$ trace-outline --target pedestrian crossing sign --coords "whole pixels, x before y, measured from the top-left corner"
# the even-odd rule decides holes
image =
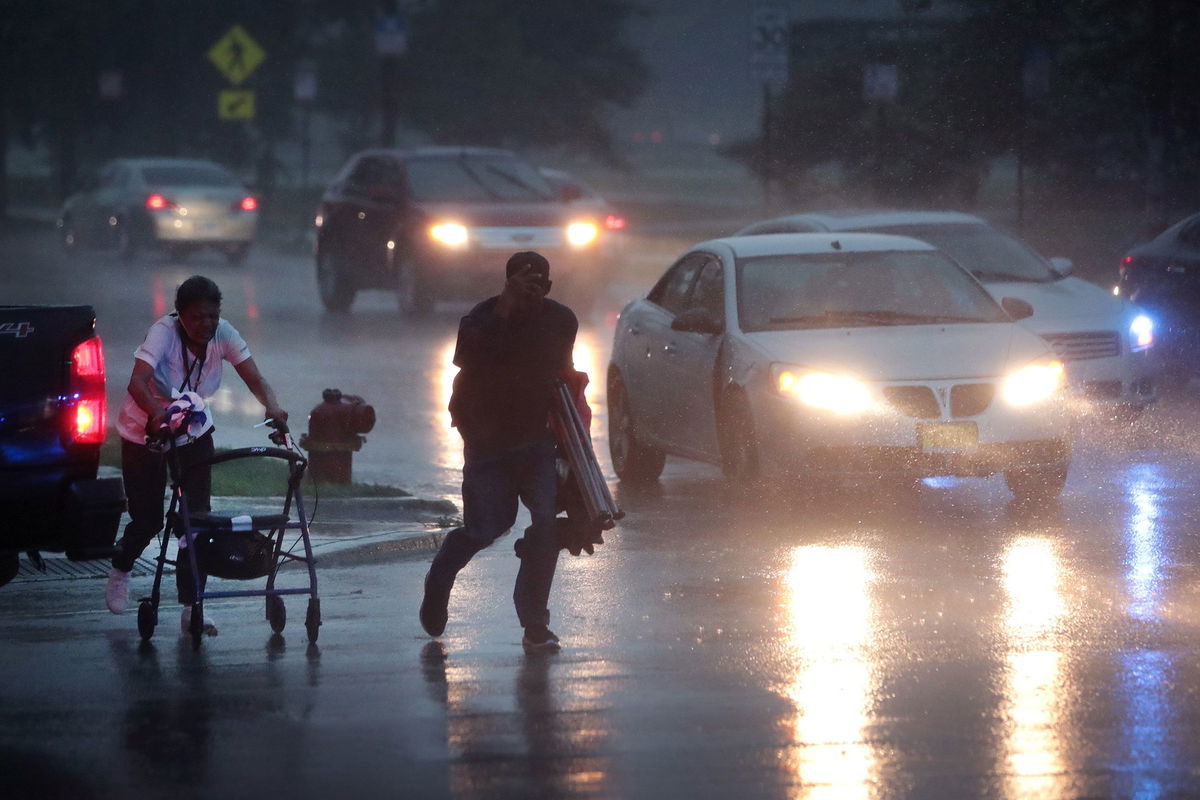
[[[255,92],[251,90],[225,89],[218,94],[218,118],[222,120],[250,120],[255,118]]]
[[[218,40],[208,52],[208,58],[227,79],[235,85],[239,85],[256,70],[265,58],[266,53],[240,24],[235,24],[227,33]]]

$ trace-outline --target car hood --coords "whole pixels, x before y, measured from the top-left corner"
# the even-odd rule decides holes
[[[443,219],[455,221],[468,226],[512,227],[563,226],[573,217],[566,205],[552,202],[540,203],[460,203],[418,203],[416,207],[430,219]]]
[[[981,323],[977,324],[931,325],[758,332],[745,335],[769,360],[852,375],[868,380],[940,380],[1001,375],[1052,352],[1045,341],[1017,323]]]
[[[984,286],[997,301],[1004,297],[1014,297],[1028,302],[1034,309],[1034,316],[1021,321],[1023,325],[1040,333],[1052,333],[1085,327],[1097,329],[1116,328],[1129,307],[1126,301],[1083,279],[1069,277],[1050,283],[1008,282],[986,282]]]

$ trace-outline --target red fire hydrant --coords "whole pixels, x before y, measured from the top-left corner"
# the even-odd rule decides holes
[[[358,396],[345,395],[337,388],[323,390],[323,401],[312,409],[309,416],[309,431],[301,436],[300,445],[309,452],[309,466],[316,480],[331,483],[347,484],[351,482],[353,452],[360,450],[366,438],[360,435],[372,430],[376,420],[375,409]]]

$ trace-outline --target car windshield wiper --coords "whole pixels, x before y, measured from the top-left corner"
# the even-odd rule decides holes
[[[983,318],[962,316],[919,314],[886,310],[871,310],[867,311],[828,311],[822,314],[791,317],[773,317],[768,321],[772,324],[819,324],[823,327],[831,327],[844,322],[873,324],[878,325],[894,325],[910,323],[921,324],[935,324],[949,322],[986,322],[991,321]]]
[[[517,176],[507,172],[493,164],[488,164],[485,168],[489,173],[495,175],[524,190],[537,199],[548,199],[544,194],[538,191],[532,186]]]
[[[493,200],[501,200],[500,195],[493,190],[491,188],[470,165],[467,157],[464,155],[458,157],[457,161],[461,167],[483,190],[488,197]]]
[[[1018,275],[1013,273],[993,271],[973,271],[972,273],[978,280],[983,281],[1029,282],[1038,283],[1046,282],[1052,278],[1048,276],[1041,278],[1030,276]]]

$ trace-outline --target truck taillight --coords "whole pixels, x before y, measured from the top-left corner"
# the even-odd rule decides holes
[[[78,444],[103,444],[106,428],[105,366],[101,338],[97,336],[80,343],[73,351],[71,356],[69,401],[71,409],[67,417],[68,432],[71,442]]]

